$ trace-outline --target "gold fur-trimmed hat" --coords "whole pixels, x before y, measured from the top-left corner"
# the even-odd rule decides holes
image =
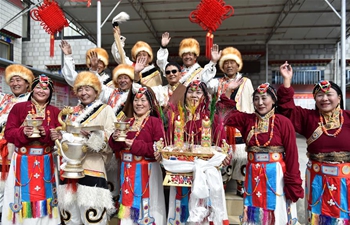
[[[132,47],[131,52],[132,59],[135,63],[136,59],[136,57],[139,52],[143,51],[147,52],[150,57],[148,64],[152,62],[153,60],[153,52],[151,48],[148,43],[141,41],[139,41]]]
[[[179,55],[181,58],[184,53],[188,53],[190,52],[196,54],[196,56],[199,56],[200,52],[200,48],[199,44],[197,40],[193,38],[186,38],[181,41],[179,47]]]
[[[115,87],[118,87],[117,79],[119,75],[125,75],[129,76],[132,81],[134,80],[134,67],[130,65],[125,64],[121,64],[119,65],[113,69],[113,82]]]
[[[90,57],[90,53],[93,51],[97,53],[98,57],[98,59],[102,61],[104,64],[106,69],[107,65],[108,67],[109,61],[109,56],[106,50],[102,48],[93,48],[89,49],[86,53],[86,64],[89,68],[91,66]]]
[[[17,64],[13,64],[6,67],[5,72],[5,80],[8,85],[9,85],[10,81],[13,76],[18,76],[22,78],[28,82],[31,86],[31,84],[35,78],[31,70],[21,65]]]
[[[224,49],[223,48],[221,57],[219,60],[219,65],[220,69],[224,72],[223,67],[224,62],[227,60],[233,60],[238,64],[239,68],[238,67],[238,72],[241,71],[241,70],[243,66],[243,61],[241,55],[241,54],[236,48],[232,47],[228,47]]]
[[[80,72],[77,76],[73,86],[74,93],[77,94],[77,91],[79,87],[84,86],[89,86],[93,87],[96,90],[97,94],[97,98],[101,92],[102,88],[101,82],[100,81],[96,74],[93,73],[88,71],[82,71],[84,72]]]

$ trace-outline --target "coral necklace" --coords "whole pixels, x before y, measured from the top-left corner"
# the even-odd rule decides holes
[[[133,139],[134,141],[140,133],[140,132],[144,127],[148,120],[149,120],[150,114],[148,113],[147,117],[143,120],[141,125],[137,131]],[[136,118],[131,118],[130,121],[131,122]]]
[[[340,109],[340,125],[338,129],[336,130],[334,134],[329,134],[326,128],[325,127],[325,126],[322,114],[320,114],[320,122],[323,133],[327,135],[328,136],[335,137],[341,132],[344,121],[343,111],[344,110]]]
[[[270,126],[270,132],[269,139],[263,146],[265,147],[269,145],[272,139],[273,135],[274,126],[275,114],[272,116],[272,120]],[[259,133],[258,128],[258,118],[256,115],[255,124],[254,133],[256,145],[259,147],[261,146],[257,137],[258,133]]]

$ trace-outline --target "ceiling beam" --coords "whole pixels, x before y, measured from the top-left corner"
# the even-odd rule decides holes
[[[92,32],[88,31],[84,26],[75,19],[76,18],[72,16],[67,12],[63,10],[67,19],[68,19],[69,23],[69,24],[73,23],[75,27],[70,26],[70,28],[74,30],[80,34],[85,37],[92,42],[96,44],[97,43],[96,36],[93,35]],[[97,21],[93,22],[96,23],[96,22]]]
[[[269,42],[276,31],[280,26],[284,20],[288,15],[294,7],[299,0],[287,0],[287,1],[284,6],[273,27],[268,37],[265,42],[265,43],[269,43]]]
[[[151,33],[152,35],[159,44],[160,44],[160,37],[159,37],[157,32],[151,20],[148,15],[148,14],[141,3],[140,0],[128,0],[131,5],[143,21]]]

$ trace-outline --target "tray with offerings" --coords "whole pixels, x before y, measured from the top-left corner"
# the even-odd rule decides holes
[[[158,142],[156,144],[156,150],[159,151],[162,157],[162,163],[166,172],[165,179],[164,177],[163,185],[168,186],[176,186],[191,187],[193,180],[194,159],[200,159],[206,161],[210,160],[216,153],[227,154],[229,146],[224,140],[221,148],[216,146],[204,147],[200,145],[189,145],[185,143],[182,147],[180,147],[173,145],[166,146],[164,147],[162,143]]]

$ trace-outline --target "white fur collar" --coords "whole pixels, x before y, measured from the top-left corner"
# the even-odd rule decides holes
[[[84,119],[89,115],[90,115],[93,110],[100,105],[104,103],[100,102],[102,101],[98,99],[99,100],[97,100],[89,106],[87,106],[83,109],[83,113],[82,113],[77,117],[73,123],[74,126],[78,126],[80,125],[82,120]]]

